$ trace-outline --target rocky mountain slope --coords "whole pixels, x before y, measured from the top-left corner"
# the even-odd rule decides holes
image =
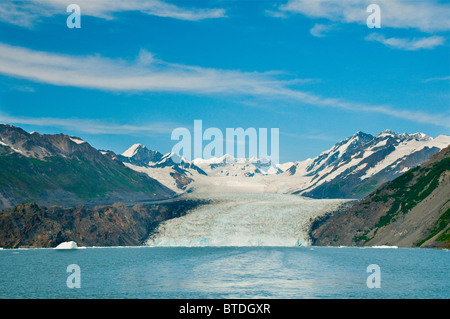
[[[349,209],[332,215],[313,223],[311,234],[315,245],[333,245],[358,246],[391,245],[403,247],[450,247],[450,145],[421,165],[410,170],[392,181],[387,183]]]
[[[74,241],[80,246],[129,246],[142,245],[161,221],[182,216],[188,211],[205,202],[198,200],[180,200],[161,204],[139,204],[129,207],[120,202],[112,205],[91,207],[81,206],[66,208],[59,206],[53,206],[49,208],[43,207],[33,203],[22,204],[10,209],[5,210],[0,213],[0,247],[7,248],[32,247],[54,247],[64,241]]]
[[[46,205],[60,204],[66,206],[89,203],[94,204],[105,204],[120,201],[133,201],[169,198],[175,194],[173,192],[145,174],[141,174],[128,168],[111,153],[101,152],[79,138],[61,134],[53,135],[42,135],[38,133],[28,133],[20,128],[9,125],[0,124],[0,209],[14,206],[23,203],[33,201]]]

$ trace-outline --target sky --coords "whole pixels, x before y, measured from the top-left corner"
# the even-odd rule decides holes
[[[386,129],[399,133],[422,132],[433,137],[450,134],[450,1],[426,0],[313,0],[186,0],[182,1],[144,0],[119,1],[115,0],[49,0],[21,1],[5,0],[0,3],[0,121],[44,134],[62,133],[82,138],[96,148],[121,153],[133,144],[140,143],[163,153],[169,152],[177,142],[170,139],[174,128],[183,127],[193,131],[194,120],[202,120],[203,129],[218,127],[225,136],[226,128],[279,128],[279,162],[295,161],[315,157],[335,144],[359,131],[375,135]],[[80,28],[69,28],[67,6],[76,3],[81,9]],[[367,7],[374,2],[380,9],[380,28],[369,28]]]

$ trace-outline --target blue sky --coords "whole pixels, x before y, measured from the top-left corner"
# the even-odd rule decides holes
[[[203,120],[203,127],[232,128],[280,128],[280,162],[300,160],[316,156],[337,142],[359,131],[376,134],[388,128],[399,133],[423,132],[433,137],[450,133],[450,1],[363,0],[341,1],[324,0],[242,1],[164,1],[156,0],[128,1],[45,0],[41,1],[5,1],[0,4],[0,121],[43,133],[63,133],[81,137],[95,147],[120,153],[136,142],[165,153],[177,142],[170,140],[171,131],[177,127],[192,128],[195,119]],[[77,2],[81,9],[81,29],[68,29],[66,6]],[[366,7],[371,3],[379,4],[381,11],[381,28],[368,28]]]

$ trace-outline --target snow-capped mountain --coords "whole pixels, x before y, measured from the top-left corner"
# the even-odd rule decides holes
[[[186,170],[191,171],[195,171],[200,174],[205,175],[207,175],[202,169],[197,166],[192,162],[177,154],[173,153],[169,153],[165,155],[158,161],[158,162],[153,165],[153,167],[171,167],[180,172],[185,172]]]
[[[163,156],[163,155],[157,151],[150,150],[141,144],[134,144],[128,149],[118,157],[122,162],[136,165],[141,166],[149,165],[159,162]]]
[[[204,172],[193,163],[185,159],[185,158],[174,153],[168,153],[164,155],[157,151],[151,150],[145,146],[141,144],[135,144],[118,156],[122,162],[132,164],[138,166],[150,167],[159,168],[170,167],[179,172],[180,173],[186,173],[186,170],[193,170],[198,172],[198,173],[206,175]]]
[[[450,136],[440,136],[434,139],[422,133],[410,134],[396,134],[388,129],[374,136],[360,132],[336,144],[330,149],[322,153],[314,159],[296,163],[289,168],[285,170],[284,174],[311,177],[310,181],[307,186],[298,189],[293,193],[322,198],[350,197],[357,198],[365,196],[382,184],[395,178],[412,168],[422,163],[436,153],[450,144]]]
[[[396,134],[388,129],[374,136],[360,131],[338,143],[328,150],[314,158],[303,161],[278,164],[271,163],[270,160],[253,158],[249,159],[235,158],[228,154],[208,159],[196,159],[189,161],[173,153],[164,155],[155,151],[151,151],[139,144],[134,145],[120,156],[125,165],[135,170],[146,173],[173,190],[180,192],[197,187],[205,190],[244,189],[248,191],[256,191],[298,194],[318,198],[362,198],[377,188],[382,184],[395,178],[412,168],[423,163],[430,157],[450,144],[450,136],[440,136],[433,138],[422,133],[408,134]]]
[[[193,177],[200,174],[206,176],[205,172],[191,162],[180,156],[174,153],[162,154],[157,151],[151,150],[141,144],[135,144],[120,155],[118,157],[126,166],[136,171],[144,173],[157,180],[167,187],[176,192],[183,192],[189,184],[193,181]]]
[[[192,161],[195,165],[199,167],[208,174],[208,176],[236,176],[252,177],[256,175],[270,175],[283,173],[283,171],[267,159],[249,158],[251,159],[239,158],[235,158],[228,154],[226,154],[220,157],[213,157],[209,159],[196,159]]]
[[[50,135],[46,134],[42,135],[36,132],[29,133],[20,128],[5,124],[0,124],[0,145],[5,146],[9,149],[26,157],[31,158],[39,159],[41,160],[50,157],[59,156],[68,158],[84,152],[89,153],[98,153],[91,146],[80,138],[61,134]]]

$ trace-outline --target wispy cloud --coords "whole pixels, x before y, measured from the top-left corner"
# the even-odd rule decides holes
[[[65,130],[91,134],[113,134],[117,135],[134,134],[138,133],[151,135],[160,134],[170,134],[174,128],[183,126],[179,124],[171,122],[162,122],[148,123],[144,125],[124,124],[116,124],[109,122],[96,119],[63,118],[41,117],[36,118],[20,116],[12,116],[8,114],[0,112],[0,123],[4,123],[22,125],[30,125],[44,127],[57,127]]]
[[[408,38],[397,38],[395,37],[387,38],[383,35],[377,33],[373,33],[364,38],[369,41],[373,41],[381,43],[388,47],[396,49],[406,50],[413,51],[423,49],[432,49],[445,43],[445,39],[442,37],[437,35],[428,37],[420,38],[406,39]]]
[[[375,3],[379,5],[381,9],[381,19],[382,27],[401,28],[413,28],[427,32],[434,32],[450,30],[450,19],[448,19],[450,12],[450,4],[431,0],[427,1],[393,0],[377,0]],[[301,14],[313,18],[323,18],[333,21],[344,23],[353,23],[366,24],[366,20],[368,16],[366,9],[369,4],[374,3],[374,0],[350,0],[346,1],[326,0],[290,0],[286,3],[278,7],[279,14],[272,14],[273,16],[284,17],[289,16],[286,14]]]
[[[226,13],[224,9],[220,8],[184,8],[159,0],[129,0],[125,1],[119,0],[41,0],[27,1],[3,0],[0,4],[0,21],[28,28],[48,17],[56,15],[67,15],[66,9],[69,4],[75,3],[80,6],[82,15],[91,16],[104,19],[114,19],[118,13],[130,11],[135,11],[143,14],[177,19],[181,20],[196,21],[206,19],[221,18],[226,17]]]
[[[346,101],[336,98],[326,98],[313,95],[304,92],[287,89],[281,89],[278,93],[283,96],[302,101],[302,102],[322,107],[326,107],[337,108],[349,111],[350,112],[365,112],[382,114],[401,119],[421,123],[431,124],[445,127],[449,127],[448,116],[444,114],[431,114],[419,111],[403,110],[395,108],[389,105],[373,105]]]
[[[316,23],[310,30],[311,35],[315,36],[316,37],[324,37],[331,31],[336,28],[336,25],[332,24],[331,25],[327,25]]]
[[[263,94],[268,90],[272,91],[278,86],[290,82],[273,80],[274,72],[262,73],[256,73],[216,69],[170,63],[154,58],[152,54],[143,50],[135,61],[126,61],[119,59],[111,59],[98,56],[71,56],[32,50],[25,48],[12,46],[0,43],[0,73],[54,85],[117,91],[162,91],[200,93],[236,93]],[[293,83],[298,83],[294,79]]]
[[[450,81],[450,76],[447,76],[443,77],[437,77],[429,78],[422,81],[425,83],[439,81]]]
[[[449,124],[445,116],[406,110],[400,110],[387,105],[373,105],[346,101],[336,98],[329,98],[292,88],[297,81],[282,81],[276,78],[278,72],[269,72],[263,73],[207,68],[165,62],[154,57],[154,55],[143,50],[135,61],[127,61],[119,59],[111,59],[99,56],[74,56],[30,50],[30,49],[0,44],[0,73],[33,81],[60,86],[64,86],[120,92],[171,92],[195,94],[212,94],[237,95],[269,98],[295,101],[321,107],[337,108],[353,112],[371,112],[422,123],[432,124],[447,127]]]

